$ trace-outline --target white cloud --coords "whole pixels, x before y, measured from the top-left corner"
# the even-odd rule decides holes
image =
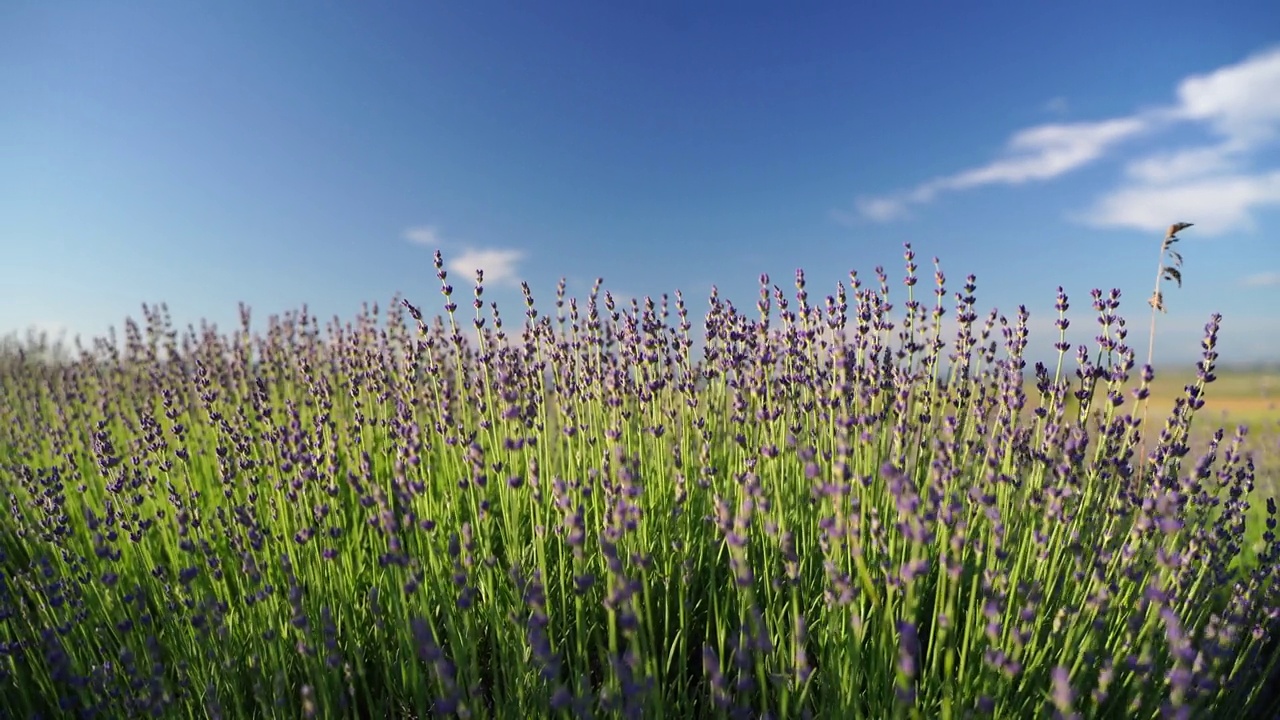
[[[484,281],[486,285],[505,284],[515,285],[519,283],[517,264],[524,258],[524,251],[509,249],[490,249],[468,248],[457,256],[446,261],[446,266],[450,271],[472,279],[476,270],[481,269],[484,273]]]
[[[1280,203],[1280,171],[1241,172],[1251,154],[1280,136],[1280,48],[1275,48],[1214,72],[1185,78],[1178,86],[1178,104],[1163,111],[1168,118],[1204,124],[1221,140],[1215,144],[1152,155],[1131,162],[1126,169],[1129,181],[1099,199],[1080,219],[1091,225],[1158,231],[1171,221],[1185,218],[1196,223],[1201,232],[1211,235],[1253,227],[1252,211]]]
[[[1057,96],[1047,101],[1043,107],[1046,112],[1057,114],[1065,114],[1069,109],[1069,104],[1066,98],[1061,96]]]
[[[440,237],[437,229],[433,226],[418,226],[407,229],[404,234],[404,238],[412,243],[434,248],[439,248],[443,243]]]
[[[65,335],[69,336],[73,334],[69,325],[60,321],[42,320],[38,320],[29,324],[28,329],[36,334],[47,334],[50,338],[54,338]]]
[[[1157,184],[1166,182],[1173,178],[1193,178],[1231,170],[1237,165],[1232,158],[1218,147],[1202,147],[1185,150],[1154,154],[1129,163],[1125,170],[1128,176],[1136,181],[1149,184]]]
[[[1188,77],[1179,84],[1178,95],[1180,102],[1173,115],[1187,120],[1206,122],[1220,135],[1232,142],[1251,146],[1266,142],[1275,137],[1280,127],[1280,46],[1255,55],[1235,65],[1225,67],[1208,74]]]
[[[1280,203],[1280,170],[1265,174],[1217,176],[1190,180],[1180,183],[1152,184],[1140,183],[1122,187],[1104,196],[1077,218],[1087,224],[1102,227],[1120,227],[1153,232],[1162,231],[1172,222],[1184,220],[1194,222],[1199,233],[1214,235],[1253,227],[1251,212],[1255,208]]]
[[[20,330],[10,330],[6,332],[0,332],[0,350],[6,350],[15,347],[33,348],[42,343],[47,350],[61,348],[60,352],[65,353],[72,349],[79,334],[69,325],[63,322],[46,320],[37,320],[28,323]]]
[[[928,203],[941,191],[956,191],[994,184],[1019,185],[1027,182],[1048,180],[1074,170],[1099,158],[1114,145],[1147,130],[1152,122],[1145,117],[1128,117],[1096,122],[1042,125],[1018,132],[1008,141],[1006,156],[985,165],[928,181],[907,192],[886,196],[857,198],[856,206],[861,215],[875,221],[884,222],[902,217],[910,205]]]
[[[499,285],[504,284],[517,285],[519,281],[517,265],[526,256],[523,251],[514,249],[492,248],[482,248],[463,243],[446,241],[435,226],[423,226],[409,227],[402,236],[411,243],[443,251],[450,246],[458,248],[458,254],[451,257],[449,252],[444,252],[446,268],[457,275],[472,279],[477,269],[483,270],[485,285]]]
[[[1202,146],[1158,150],[1127,162],[1121,182],[1075,218],[1093,226],[1160,230],[1176,220],[1195,222],[1199,231],[1211,235],[1252,226],[1252,211],[1280,203],[1280,171],[1249,172],[1248,164],[1257,151],[1280,137],[1280,46],[1208,73],[1186,77],[1176,85],[1176,103],[1105,121],[1042,125],[1017,132],[1007,144],[1006,156],[982,166],[928,181],[907,192],[874,197],[860,197],[856,202],[858,217],[884,223],[905,216],[910,206],[930,202],[940,191],[958,191],[994,184],[1014,185],[1056,178],[1104,157],[1126,140],[1179,125],[1201,126],[1217,140]]]
[[[861,214],[877,222],[886,222],[897,219],[905,215],[909,198],[897,198],[881,197],[879,198],[860,198],[856,200],[857,209]],[[848,214],[840,212],[840,215],[848,219]]]
[[[1148,122],[1137,118],[1123,118],[1094,123],[1084,123],[1045,125],[1018,132],[1009,143],[1009,148],[1015,152],[1014,156],[937,181],[938,186],[949,189],[965,189],[993,183],[1019,184],[1034,180],[1050,179],[1080,167],[1102,156],[1109,147],[1146,129]]]
[[[1251,275],[1244,278],[1243,285],[1251,287],[1269,287],[1280,286],[1280,272],[1264,272]]]

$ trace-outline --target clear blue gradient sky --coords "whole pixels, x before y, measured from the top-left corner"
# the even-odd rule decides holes
[[[529,280],[545,312],[561,275],[582,298],[595,277],[628,298],[682,289],[699,316],[713,282],[742,309],[753,309],[759,273],[790,289],[795,268],[807,269],[811,295],[820,300],[853,268],[868,278],[879,263],[900,279],[902,242],[913,242],[927,283],[936,254],[955,290],[970,271],[978,276],[980,308],[1031,308],[1033,356],[1049,355],[1055,289],[1063,284],[1073,298],[1074,340],[1093,336],[1088,290],[1121,288],[1133,344],[1145,358],[1148,306],[1163,229],[1176,220],[1197,224],[1183,233],[1184,288],[1169,290],[1156,359],[1183,366],[1198,357],[1200,331],[1212,311],[1224,313],[1221,349],[1227,362],[1280,360],[1280,5],[1275,2],[865,3],[337,2],[18,2],[0,6],[0,335],[32,326],[96,336],[148,303],[167,302],[180,325],[206,318],[231,330],[243,299],[259,318],[307,303],[321,318],[354,316],[363,301],[386,303],[396,290],[435,313],[441,304],[430,255],[440,247],[463,289],[480,263],[510,325],[521,321],[518,280]]]

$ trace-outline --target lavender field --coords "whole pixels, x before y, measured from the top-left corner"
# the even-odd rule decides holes
[[[620,307],[600,284],[581,301],[559,292],[549,315],[531,297],[517,319],[483,300],[483,275],[457,282],[435,257],[444,302],[394,299],[347,322],[324,322],[304,309],[269,319],[267,332],[253,334],[247,306],[240,330],[174,329],[164,307],[149,307],[118,342],[103,339],[58,361],[31,348],[7,352],[0,364],[0,717],[429,717],[1116,718],[1275,717],[1280,633],[1280,546],[1275,537],[1276,439],[1220,425],[1204,406],[1214,392],[1218,316],[1207,316],[1201,361],[1191,382],[1143,425],[1143,401],[1158,381],[1128,336],[1117,293],[1094,292],[1098,341],[1077,349],[1058,337],[1056,364],[1028,363],[1027,310],[985,311],[971,276],[954,288],[940,270],[922,278],[908,246],[905,280],[860,275],[811,297],[802,272],[784,283],[762,276],[757,308],[740,309],[716,295],[694,305],[679,294]],[[1059,313],[1083,301],[1059,294]]]

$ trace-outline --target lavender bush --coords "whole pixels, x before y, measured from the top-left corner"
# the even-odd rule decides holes
[[[164,308],[145,308],[145,328],[129,320],[123,343],[103,339],[62,363],[12,351],[0,367],[0,482],[9,506],[0,523],[0,714],[9,717],[775,717],[1117,717],[1270,716],[1279,630],[1274,499],[1260,545],[1245,541],[1254,470],[1242,437],[1216,432],[1203,455],[1189,453],[1189,429],[1215,373],[1217,315],[1207,324],[1199,373],[1143,455],[1140,406],[1153,370],[1136,367],[1116,291],[1092,293],[1099,327],[1095,350],[1066,344],[1068,298],[1061,291],[1057,366],[1025,366],[1028,313],[978,315],[973,276],[949,299],[941,269],[931,293],[918,294],[916,257],[907,246],[904,307],[895,315],[884,271],[870,287],[855,273],[822,301],[812,301],[798,271],[793,298],[762,276],[755,318],[712,293],[698,350],[682,295],[619,307],[598,281],[582,307],[559,286],[554,319],[538,313],[527,285],[523,328],[509,336],[477,273],[469,320],[436,253],[446,312],[432,321],[407,300],[325,328],[305,310],[270,320],[266,335],[251,334],[247,307],[240,330],[224,336],[211,327],[175,332]]]

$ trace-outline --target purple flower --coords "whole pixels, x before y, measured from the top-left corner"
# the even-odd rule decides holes
[[[1073,709],[1075,695],[1070,683],[1069,669],[1057,664],[1050,673],[1051,685],[1051,701],[1055,710],[1055,718],[1078,718],[1079,716]]]

